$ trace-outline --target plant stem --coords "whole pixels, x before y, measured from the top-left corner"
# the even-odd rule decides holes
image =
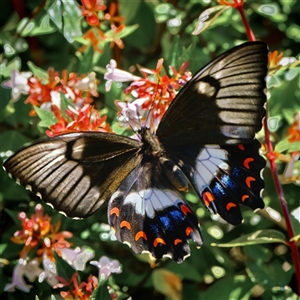
[[[292,259],[293,259],[296,276],[297,281],[298,293],[300,296],[300,265],[299,254],[297,245],[297,241],[290,241],[295,236],[293,230],[289,212],[285,198],[284,194],[278,175],[277,168],[274,155],[272,155],[273,151],[273,146],[270,140],[270,136],[267,124],[268,117],[266,109],[266,115],[264,119],[264,124],[265,138],[267,150],[270,155],[266,155],[270,163],[270,167],[273,179],[278,196],[281,207],[284,217],[286,223],[287,231],[289,238],[288,244],[292,252]],[[245,14],[243,6],[243,1],[235,0],[236,5],[235,7],[240,14],[245,28],[250,41],[255,41],[255,37],[251,29]]]

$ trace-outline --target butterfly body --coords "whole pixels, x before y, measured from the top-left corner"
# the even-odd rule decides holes
[[[116,134],[97,132],[83,132],[66,134],[49,139],[38,141],[16,153],[4,163],[5,170],[21,184],[29,188],[57,210],[73,218],[85,218],[95,213],[104,201],[108,201],[108,221],[114,230],[118,240],[129,245],[135,253],[149,252],[156,258],[167,256],[179,263],[190,253],[188,240],[193,240],[197,246],[203,245],[196,215],[184,199],[182,191],[193,190],[210,211],[218,214],[228,222],[234,225],[240,224],[242,220],[240,203],[254,210],[264,207],[261,195],[264,186],[261,174],[266,162],[259,154],[260,143],[254,139],[255,133],[260,130],[265,112],[264,107],[266,99],[264,92],[267,71],[268,51],[266,45],[258,41],[238,46],[221,55],[198,72],[182,89],[173,101],[155,130],[142,127],[136,134],[137,140]]]

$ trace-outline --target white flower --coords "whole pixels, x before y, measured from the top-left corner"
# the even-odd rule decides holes
[[[41,274],[43,270],[39,267],[39,263],[37,259],[31,259],[33,260],[27,262],[27,260],[23,259],[19,259],[18,263],[14,269],[12,279],[12,283],[8,284],[4,287],[4,291],[8,291],[11,292],[15,291],[15,287],[16,288],[25,292],[29,292],[29,291],[32,286],[26,284],[24,280],[23,275],[24,275],[32,282]]]
[[[121,266],[118,260],[111,260],[107,257],[106,256],[102,256],[99,260],[100,261],[92,261],[89,263],[99,268],[99,280],[103,280],[101,279],[107,280],[111,273],[115,273],[118,274],[122,272],[121,267]]]
[[[96,84],[96,74],[93,72],[90,73],[90,74],[82,79],[76,83],[75,82],[74,88],[84,91],[90,91],[93,95],[97,96],[98,95],[96,89],[97,85]]]
[[[12,90],[12,100],[17,101],[21,94],[27,95],[30,89],[29,85],[28,84],[28,78],[32,77],[32,72],[22,72],[20,73],[16,70],[12,70],[11,78],[8,80],[3,82],[2,85],[5,88],[11,88]]]
[[[74,249],[66,248],[60,249],[61,255],[62,253],[62,258],[66,261],[73,267],[77,270],[83,271],[85,268],[86,262],[94,257],[94,252],[92,249],[84,247],[80,248],[78,247]]]
[[[54,286],[57,284],[58,284],[57,275],[57,271],[55,263],[48,257],[46,251],[45,251],[43,255],[43,263],[44,271],[40,274],[39,278],[39,282],[41,282],[45,280],[47,281],[49,285]]]
[[[111,87],[112,82],[124,82],[138,80],[141,78],[136,76],[135,76],[130,73],[116,68],[117,64],[115,60],[111,59],[109,64],[106,67],[107,71],[104,75],[104,79],[107,80],[105,85],[106,87],[106,91],[109,91]]]

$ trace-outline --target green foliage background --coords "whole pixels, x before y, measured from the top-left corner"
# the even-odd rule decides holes
[[[99,98],[95,99],[95,106],[100,109],[106,102],[109,120],[112,124],[116,123],[114,101],[121,98],[125,83],[120,87],[113,86],[113,90],[106,94],[103,76],[106,66],[111,58],[117,59],[119,68],[138,74],[136,65],[154,69],[159,58],[163,57],[166,70],[170,64],[178,69],[183,61],[189,60],[189,68],[194,73],[219,54],[239,43],[248,40],[237,10],[229,8],[198,36],[191,35],[196,25],[198,17],[205,9],[218,5],[217,1],[197,0],[160,1],[124,0],[117,1],[120,16],[124,16],[128,34],[123,39],[125,46],[122,50],[115,46],[111,48],[109,42],[103,43],[103,53],[97,53],[90,47],[80,54],[76,51],[82,44],[81,36],[88,28],[88,24],[73,14],[65,15],[61,27],[47,17],[47,10],[55,1],[46,1],[45,6],[33,19],[33,30],[23,31],[21,35],[16,34],[20,21],[10,0],[2,0],[0,15],[1,28],[0,65],[1,81],[7,80],[11,69],[28,70],[28,61],[45,70],[50,67],[60,71],[64,69],[80,74],[95,71],[100,82],[98,88]],[[264,173],[266,187],[264,195],[265,204],[281,214],[281,222],[268,218],[266,213],[243,210],[244,223],[236,228],[210,215],[190,194],[191,204],[199,217],[204,245],[199,251],[191,244],[192,254],[185,262],[179,265],[165,258],[154,269],[148,262],[147,257],[134,255],[128,247],[110,239],[108,228],[100,224],[107,224],[107,213],[105,207],[88,219],[76,221],[65,218],[44,204],[45,212],[52,216],[54,222],[61,219],[62,229],[70,231],[75,235],[71,240],[75,246],[87,245],[95,250],[97,258],[104,255],[120,260],[123,272],[110,278],[108,284],[117,291],[120,299],[167,299],[155,285],[154,270],[163,268],[176,273],[183,282],[182,299],[297,299],[296,279],[290,249],[286,242],[288,238],[277,194],[273,183],[270,169],[267,167]],[[59,290],[54,290],[45,283],[32,282],[33,287],[28,294],[18,291],[11,293],[2,292],[5,284],[11,281],[12,274],[21,246],[11,243],[10,238],[20,226],[17,216],[18,212],[25,211],[29,215],[34,212],[34,207],[39,200],[32,194],[16,184],[0,169],[1,233],[1,258],[10,262],[1,264],[0,299],[33,299],[36,295],[41,299],[50,299],[51,294],[60,299]],[[285,57],[299,57],[300,28],[299,23],[300,6],[297,0],[250,0],[245,3],[245,12],[256,38],[267,43],[271,51],[283,51]],[[16,151],[25,143],[44,135],[44,129],[38,126],[39,119],[30,117],[31,106],[24,103],[25,96],[16,102],[11,101],[11,91],[0,86],[1,99],[0,103],[1,115],[0,151],[2,161],[8,151]],[[272,133],[272,140],[275,146],[285,139],[288,127],[292,124],[294,114],[300,109],[299,66],[279,70],[269,83],[269,97],[268,101],[269,117],[279,121]],[[283,187],[290,212],[299,207],[299,185],[290,182]],[[19,1],[26,6],[27,17],[43,0]],[[300,235],[299,217],[291,215],[295,236]],[[90,273],[96,273],[93,267],[89,266],[79,275],[84,281]],[[175,18],[182,20],[180,26],[171,26],[168,21]],[[278,161],[279,174],[283,173],[286,164]],[[71,44],[74,29],[78,35]],[[283,146],[284,152],[288,152],[289,146]],[[258,135],[263,141],[263,132]],[[70,24],[71,32],[65,25]]]

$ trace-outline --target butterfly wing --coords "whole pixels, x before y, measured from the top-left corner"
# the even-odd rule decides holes
[[[255,210],[264,206],[261,196],[261,192],[264,186],[261,176],[262,170],[265,166],[265,161],[259,154],[260,145],[254,138],[255,133],[260,130],[265,112],[264,106],[266,99],[264,92],[265,86],[265,78],[267,74],[268,50],[266,44],[259,42],[250,42],[234,48],[221,55],[197,73],[185,86],[174,100],[164,116],[157,130],[157,136],[165,149],[168,156],[176,165],[180,167],[205,205],[213,212],[218,214],[231,224],[239,224],[242,220],[239,204],[243,204]]]
[[[189,255],[190,251],[188,240],[193,239],[199,247],[203,244],[199,229],[197,218],[190,207],[182,200],[182,196],[174,189],[168,180],[162,169],[153,167],[153,164],[142,164],[133,170],[129,176],[124,180],[118,190],[114,193],[109,202],[108,211],[108,218],[110,225],[114,228],[116,236],[118,240],[129,245],[135,253],[150,252],[152,256],[158,259],[167,256],[179,263],[183,261],[185,257]]]
[[[265,112],[264,106],[266,99],[264,91],[265,85],[265,78],[267,74],[268,52],[266,44],[261,42],[249,42],[236,47],[221,55],[202,69],[185,85],[169,107],[160,123],[156,133],[163,145],[174,146],[196,146],[208,144],[228,145],[248,142],[253,140],[255,133],[260,130]]]
[[[226,221],[234,225],[240,224],[242,220],[239,204],[247,206],[253,210],[265,207],[261,197],[264,184],[262,177],[262,172],[266,164],[265,160],[259,155],[260,143],[256,140],[253,141],[244,145],[242,144],[231,146],[207,145],[200,149],[196,147],[183,148],[185,147],[174,148],[173,151],[168,153],[171,160],[180,167],[206,207],[213,213],[217,213]]]
[[[140,142],[125,137],[113,134],[97,132],[84,132],[67,134],[36,142],[30,146],[21,150],[11,157],[4,163],[4,167],[8,173],[20,183],[41,197],[44,201],[52,206],[57,210],[64,213],[70,217],[84,218],[89,216],[97,211],[104,201],[108,199],[130,172],[140,163],[141,157],[139,153],[140,147]]]

